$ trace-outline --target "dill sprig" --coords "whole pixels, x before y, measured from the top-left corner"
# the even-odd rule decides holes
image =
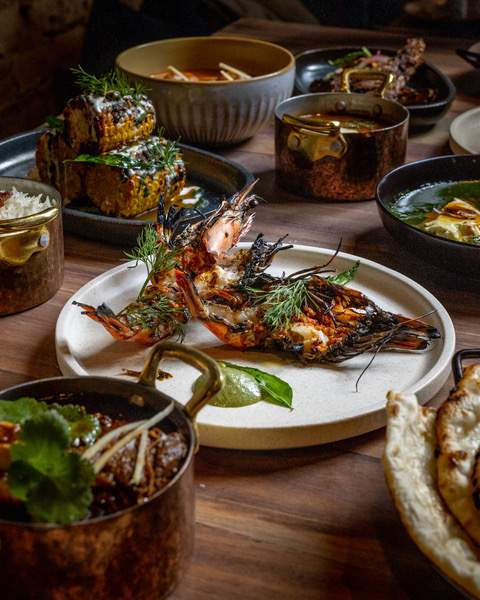
[[[254,296],[254,304],[261,304],[265,311],[263,315],[263,321],[272,330],[287,328],[293,319],[302,315],[305,307],[309,305],[314,308],[319,309],[318,299],[310,291],[308,286],[311,276],[316,274],[321,276],[323,268],[329,264],[311,269],[299,271],[285,278],[281,279],[279,283],[268,289],[247,288]],[[338,285],[345,285],[353,279],[361,263],[357,261],[348,269],[335,275],[324,277],[327,282]]]
[[[154,276],[162,272],[167,272],[175,267],[178,254],[178,250],[171,250],[157,233],[155,227],[148,225],[140,233],[137,239],[137,246],[130,252],[124,252],[125,256],[130,260],[136,260],[135,268],[139,263],[143,263],[147,269],[147,276],[141,288],[137,297],[137,301],[142,300],[146,287],[152,280]]]
[[[183,339],[184,331],[182,324],[177,318],[183,312],[181,308],[172,304],[171,300],[168,297],[161,294],[157,294],[146,303],[131,304],[123,311],[130,326],[133,327],[137,326],[146,329],[155,330],[162,324],[169,322],[173,327],[172,335],[177,335],[178,339]]]
[[[272,330],[287,328],[294,318],[302,315],[304,307],[310,302],[316,304],[309,291],[307,286],[309,281],[305,278],[299,278],[295,280],[285,280],[272,288],[266,290],[250,289],[256,296],[255,302],[262,305],[265,310],[263,317],[264,323]]]
[[[125,75],[114,68],[100,77],[86,72],[80,65],[76,68],[70,69],[75,78],[75,82],[82,90],[85,93],[97,96],[104,96],[111,92],[118,92],[123,96],[132,96],[135,100],[148,91],[145,85],[139,82],[135,82],[131,83]]]

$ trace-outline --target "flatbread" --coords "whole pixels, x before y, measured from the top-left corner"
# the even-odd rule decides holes
[[[436,483],[436,463],[435,459],[436,439],[435,428],[436,410],[419,406],[415,396],[390,393],[388,397],[387,408],[387,437],[383,460],[387,482],[394,502],[403,523],[412,538],[422,552],[453,582],[476,598],[480,598],[480,562],[475,545],[446,508],[437,490]]]
[[[437,442],[439,452],[437,460],[437,478],[439,491],[450,511],[458,520],[475,542],[480,545],[480,511],[476,508],[473,496],[474,489],[473,480],[476,458],[480,445],[480,365],[472,365],[465,369],[463,377],[454,391],[438,410],[436,422],[436,430]]]

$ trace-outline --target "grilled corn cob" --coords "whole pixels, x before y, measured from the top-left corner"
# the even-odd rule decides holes
[[[61,192],[64,178],[63,171],[63,161],[75,158],[76,154],[66,143],[64,138],[61,132],[48,130],[41,135],[38,141],[36,151],[36,163],[40,179],[44,182],[54,186]]]
[[[63,113],[65,125],[65,140],[75,153],[84,152],[103,153],[148,136],[153,132],[156,122],[154,107],[151,101],[145,95],[135,96],[122,96],[118,91],[110,91],[105,96],[81,95],[70,99],[65,108]]]
[[[146,140],[99,155],[80,155],[74,160],[65,163],[64,197],[67,201],[79,198],[87,198],[105,214],[129,218],[157,206],[162,193],[166,202],[181,191],[185,183],[186,172],[184,163],[174,144],[156,136],[151,136]],[[78,186],[79,182],[83,183],[80,190]]]

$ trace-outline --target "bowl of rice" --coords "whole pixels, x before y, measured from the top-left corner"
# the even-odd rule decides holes
[[[0,316],[19,312],[36,306],[50,299],[58,290],[63,280],[63,265],[64,259],[61,209],[62,205],[60,193],[52,187],[35,181],[0,176]]]

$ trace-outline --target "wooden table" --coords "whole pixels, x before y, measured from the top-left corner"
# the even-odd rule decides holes
[[[260,600],[274,597],[283,600],[306,600],[324,598],[434,598],[451,599],[459,597],[422,556],[405,533],[390,502],[380,461],[384,437],[383,430],[354,439],[320,447],[280,452],[240,452],[201,448],[196,463],[197,511],[196,553],[189,572],[171,598],[177,600]],[[297,198],[274,187],[273,129],[270,125],[249,141],[224,153],[254,171],[262,179],[257,190],[269,203],[259,208],[252,237],[261,230],[270,239],[289,233],[291,241],[335,248],[341,236],[344,250],[385,264],[420,282],[443,302],[452,316],[458,336],[458,347],[480,346],[478,290],[464,277],[449,277],[419,261],[396,245],[383,229],[374,202],[350,204],[324,204]],[[0,355],[0,388],[34,378],[58,375],[53,342],[55,323],[62,306],[77,289],[92,278],[118,263],[123,254],[118,248],[66,236],[66,274],[62,289],[50,302],[25,313],[0,319],[2,351]],[[221,33],[248,35],[281,43],[293,50],[340,44],[400,45],[403,38],[392,34],[241,20]],[[450,113],[429,133],[413,136],[409,142],[408,161],[448,152],[448,127],[452,117],[476,104],[474,99],[459,93]],[[450,49],[462,43],[457,40],[431,40],[427,57],[455,79],[469,69]],[[450,380],[436,400],[441,401],[451,385]]]

